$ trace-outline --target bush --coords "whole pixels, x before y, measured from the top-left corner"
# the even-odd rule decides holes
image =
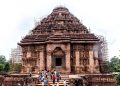
[[[116,75],[117,84],[119,84],[120,86],[120,74]]]

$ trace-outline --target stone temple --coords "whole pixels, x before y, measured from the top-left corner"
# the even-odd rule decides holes
[[[40,73],[43,69],[51,71],[55,70],[59,71],[61,75],[61,79],[59,83],[59,86],[64,86],[63,84],[63,80],[67,80],[69,86],[117,86],[115,79],[113,74],[106,74],[104,71],[105,67],[104,63],[103,58],[100,51],[100,39],[95,35],[88,30],[76,17],[71,14],[67,8],[63,7],[56,7],[50,15],[40,21],[38,25],[32,30],[30,34],[26,35],[18,44],[22,47],[22,68],[21,73],[17,74],[9,74],[4,76],[0,76],[0,86],[2,86],[1,83],[5,86],[18,86],[18,82],[19,83],[23,86],[31,86],[31,81],[34,81],[32,82],[33,86],[42,86],[42,84],[38,82],[38,73]],[[50,79],[51,86],[53,81],[51,80]],[[32,76],[28,75],[32,73]]]
[[[47,17],[42,19],[38,25],[32,30],[30,34],[27,35],[18,43],[22,48],[23,55],[22,60],[22,73],[27,73],[31,72],[33,73],[37,73],[45,69],[48,70],[58,70],[62,73],[67,74],[91,74],[100,73],[101,71],[101,67],[100,58],[101,58],[98,53],[98,46],[99,39],[92,33],[87,29],[87,27],[82,24],[79,19],[74,16],[74,15],[70,13],[68,9],[64,7],[55,7],[57,8],[53,9],[52,13],[47,16]]]

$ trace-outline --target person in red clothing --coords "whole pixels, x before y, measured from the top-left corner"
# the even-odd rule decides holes
[[[46,86],[50,86],[50,84],[48,80],[48,85]]]
[[[53,80],[53,84],[55,84],[55,74],[53,74],[52,77]]]

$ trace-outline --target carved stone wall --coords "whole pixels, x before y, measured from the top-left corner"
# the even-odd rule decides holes
[[[23,53],[23,55],[22,62],[23,60],[22,64],[23,68],[22,66],[22,71],[20,72],[24,73],[28,73],[31,72],[35,73],[39,72],[39,71],[44,69],[44,46],[42,45],[31,45],[29,46],[24,46],[22,47]]]
[[[99,65],[98,60],[99,59],[95,58],[95,54],[97,57],[96,53],[97,54],[97,50],[96,52],[93,50],[93,46],[95,45],[92,44],[75,44],[77,45],[73,45],[73,49],[74,55],[73,56],[75,60],[75,72],[78,73],[83,73],[81,74],[85,73],[83,74],[88,73],[99,73]]]
[[[45,69],[49,70],[53,70],[53,67],[55,70],[55,68],[53,64],[53,55],[54,57],[53,53],[57,47],[61,48],[61,49],[63,53],[64,51],[65,56],[64,54],[64,60],[61,61],[64,61],[64,68],[60,71],[66,70],[63,72],[68,73],[75,71],[75,73],[81,74],[90,73],[100,73],[99,68],[99,62],[97,58],[97,51],[93,50],[93,46],[95,45],[89,44],[74,44],[70,45],[69,43],[63,44],[59,44],[55,43],[53,44],[41,45],[29,46],[25,46],[21,49],[23,49],[23,63],[22,72],[25,73],[29,73],[30,71],[36,73]],[[56,54],[60,54],[62,52],[57,52]],[[72,62],[71,60],[72,58]]]

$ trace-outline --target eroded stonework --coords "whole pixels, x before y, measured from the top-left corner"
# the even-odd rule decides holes
[[[92,33],[90,33],[86,27],[74,16],[70,13],[68,9],[64,7],[58,7],[54,9],[53,8],[53,12],[41,21],[40,20],[40,24],[35,27],[32,31],[31,34],[26,35],[21,41],[19,44],[22,48],[23,54],[22,63],[22,73],[28,73],[30,72],[37,73],[45,69],[48,70],[58,70],[62,73],[72,73],[79,74],[96,73],[100,73],[100,66],[98,52],[97,50],[94,50],[94,46],[98,43],[99,39]]]

